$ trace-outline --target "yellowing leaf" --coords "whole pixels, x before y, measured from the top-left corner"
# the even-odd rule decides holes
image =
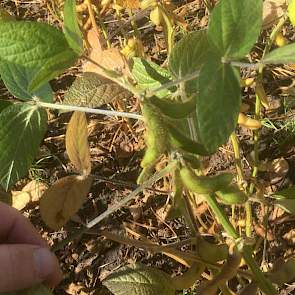
[[[89,175],[91,171],[90,152],[88,142],[88,135],[87,122],[86,118],[85,113],[79,112],[74,112],[71,118],[67,128],[66,135],[66,148],[69,158],[74,165],[77,170],[84,175]]]
[[[131,9],[139,9],[140,7],[140,5],[139,0],[115,0],[116,4],[124,8]]]
[[[40,201],[40,208],[41,216],[45,223],[52,229],[57,230],[61,228],[80,208],[86,199],[88,193],[92,183],[92,177],[89,176],[86,178],[79,176],[68,176],[60,179],[56,182],[45,192]]]
[[[291,0],[289,3],[288,10],[288,14],[290,21],[294,27],[295,25],[295,1],[293,0]]]
[[[30,196],[30,200],[33,202],[35,202],[39,201],[44,192],[48,189],[48,187],[46,183],[40,181],[32,180],[24,186],[22,190],[23,192],[27,192]]]
[[[17,210],[21,210],[25,208],[30,202],[31,200],[30,195],[28,192],[18,191],[12,191],[12,207],[16,208]]]

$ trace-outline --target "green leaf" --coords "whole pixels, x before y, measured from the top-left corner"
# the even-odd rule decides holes
[[[167,274],[160,270],[137,263],[138,264],[132,265],[128,265],[119,269],[119,270],[113,273],[105,279],[102,283],[115,295],[124,295],[128,294],[137,295],[175,295],[175,290],[171,282],[171,278]]]
[[[172,74],[175,78],[180,79],[199,70],[205,62],[207,58],[209,49],[208,50],[209,45],[207,37],[206,31],[197,31],[188,34],[181,39],[174,47],[171,53],[169,60],[169,68]],[[197,92],[197,85],[196,78],[186,83],[186,90],[188,94]]]
[[[170,99],[160,98],[156,96],[153,96],[149,98],[152,104],[156,106],[163,114],[171,118],[178,119],[184,118],[188,116],[190,114],[195,111],[196,102],[195,101],[195,97],[193,97],[189,100],[185,102],[180,102],[174,101]]]
[[[189,153],[201,155],[205,156],[210,154],[204,147],[203,145],[191,139],[185,135],[185,132],[183,132],[177,128],[176,129],[175,124],[167,124],[167,126],[169,133],[169,141],[172,147],[176,149],[180,149],[183,151],[189,152]],[[182,123],[180,122],[176,122],[180,124]]]
[[[7,189],[17,182],[22,177],[26,174],[38,151],[42,139],[46,131],[47,125],[47,114],[45,110],[36,108],[38,107],[21,103],[19,104],[14,104],[4,109],[0,114],[0,185]]]
[[[230,64],[224,63],[220,63],[220,57],[212,55],[201,70],[199,78],[199,94],[197,97],[197,103],[196,108],[197,116],[196,123],[200,141],[204,144],[205,149],[211,152],[216,151],[218,147],[227,142],[230,135],[234,130],[236,126],[241,102],[241,97],[239,79],[239,73]]]
[[[293,44],[290,44],[274,50],[272,51],[263,58],[262,63],[267,64],[283,64],[294,63],[295,61],[295,43],[291,43]]]
[[[67,50],[55,56],[55,60],[49,60],[35,75],[29,85],[28,90],[32,92],[39,88],[41,86],[48,81],[54,78],[64,71],[66,69],[73,65],[76,61],[77,59],[75,55],[70,56],[69,54],[69,50]],[[73,53],[73,51],[70,52]]]
[[[241,58],[248,54],[259,36],[262,24],[262,0],[221,0],[214,8],[210,19],[208,31],[208,36],[211,42],[218,50],[222,56],[229,58]]]
[[[150,61],[144,60],[145,59],[135,57],[131,60],[133,61],[131,72],[140,89],[142,90],[146,90],[150,89],[157,88],[170,81],[171,77],[170,73],[165,69],[154,63]],[[170,89],[165,89],[157,92],[157,96],[161,98],[166,96],[170,94],[173,89],[169,90]]]
[[[274,205],[279,207],[285,211],[291,214],[295,214],[295,199],[279,199],[274,202]]]
[[[64,3],[64,33],[67,40],[71,48],[79,55],[83,52],[83,42],[82,35],[81,31],[79,27],[76,9],[76,0],[66,0]]]
[[[64,104],[72,105],[83,106],[94,108],[98,107],[105,104],[109,103],[116,99],[120,100],[128,98],[131,96],[131,93],[126,90],[116,83],[97,74],[92,72],[84,72],[81,77],[77,77],[73,84],[65,95]]]
[[[294,27],[295,25],[295,1],[293,0],[292,0],[289,2],[288,9],[288,14],[290,21]]]
[[[36,70],[30,68],[26,68],[20,65],[15,64],[10,62],[2,62],[0,65],[0,74],[3,81],[6,87],[9,91],[12,94],[16,97],[22,100],[31,100],[35,95],[42,101],[49,102],[53,102],[53,95],[51,87],[48,83],[42,85],[40,88],[33,92],[28,91],[28,86],[32,78],[34,77]]]
[[[27,289],[18,291],[10,292],[6,292],[0,293],[0,295],[53,295],[53,294],[49,288],[44,286],[45,285],[37,285],[37,286]]]
[[[11,101],[7,100],[0,99],[0,113],[7,107],[12,105],[13,103]]]
[[[294,259],[290,259],[286,261],[285,263],[283,259],[276,263],[275,262],[274,268],[273,270],[267,273],[268,278],[274,283],[278,285],[279,286],[281,286],[286,283],[290,283],[294,282],[295,278],[295,261]]]
[[[288,188],[277,192],[271,196],[274,197],[276,199],[295,199],[295,186],[292,186]]]
[[[0,22],[0,61],[9,62],[32,69],[38,69],[28,88],[30,92],[36,90],[43,84],[60,74],[77,60],[77,54],[70,48],[66,39],[63,33],[55,28],[47,24],[28,21],[11,21],[7,22]]]

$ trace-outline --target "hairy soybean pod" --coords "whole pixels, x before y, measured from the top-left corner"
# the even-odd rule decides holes
[[[169,141],[172,147],[177,148],[175,149],[180,149],[189,153],[197,154],[202,156],[209,155],[209,152],[205,149],[203,145],[192,140],[187,137],[180,132],[176,127],[171,124],[167,124],[167,126],[169,137]]]
[[[146,127],[146,143],[148,147],[155,150],[160,154],[164,153],[168,148],[168,140],[167,130],[165,122],[158,109],[149,102],[145,100],[142,106],[142,111]]]
[[[168,99],[161,99],[156,96],[152,96],[150,99],[151,103],[153,104],[160,109],[163,114],[167,116],[175,119],[179,119],[187,117],[188,115],[194,111],[196,106],[196,102],[194,98],[186,102],[174,102]]]
[[[137,181],[139,184],[143,182],[149,177],[152,172],[153,168],[157,161],[160,156],[168,149],[169,145],[167,138],[167,130],[163,118],[157,108],[153,106],[150,102],[144,101],[142,108],[142,112],[144,117],[146,128],[146,133],[145,135],[147,148],[146,149],[145,154],[141,162],[141,166],[143,169]]]
[[[197,176],[190,168],[184,167],[180,169],[180,176],[184,185],[185,185],[187,189],[193,192],[201,194],[209,194],[218,191],[223,188],[228,186],[231,182],[233,178],[232,174],[228,173],[221,174],[216,176]]]
[[[218,191],[216,191],[216,194],[221,201],[225,204],[231,205],[236,204],[242,204],[246,202],[248,198],[246,194],[242,191],[235,185],[231,185],[227,187],[224,187]]]

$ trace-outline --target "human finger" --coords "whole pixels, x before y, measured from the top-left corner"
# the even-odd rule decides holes
[[[0,247],[0,292],[9,292],[24,289],[45,281],[50,286],[55,286],[61,279],[61,272],[56,257],[52,254],[48,248],[46,248],[34,245],[22,244],[2,244]]]

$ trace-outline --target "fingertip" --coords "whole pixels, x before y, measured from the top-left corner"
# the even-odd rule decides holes
[[[47,248],[39,248],[34,251],[34,262],[36,269],[36,271],[41,279],[41,280],[46,282],[50,287],[54,287],[55,286],[61,281],[62,277],[62,273],[57,259],[55,255]]]

